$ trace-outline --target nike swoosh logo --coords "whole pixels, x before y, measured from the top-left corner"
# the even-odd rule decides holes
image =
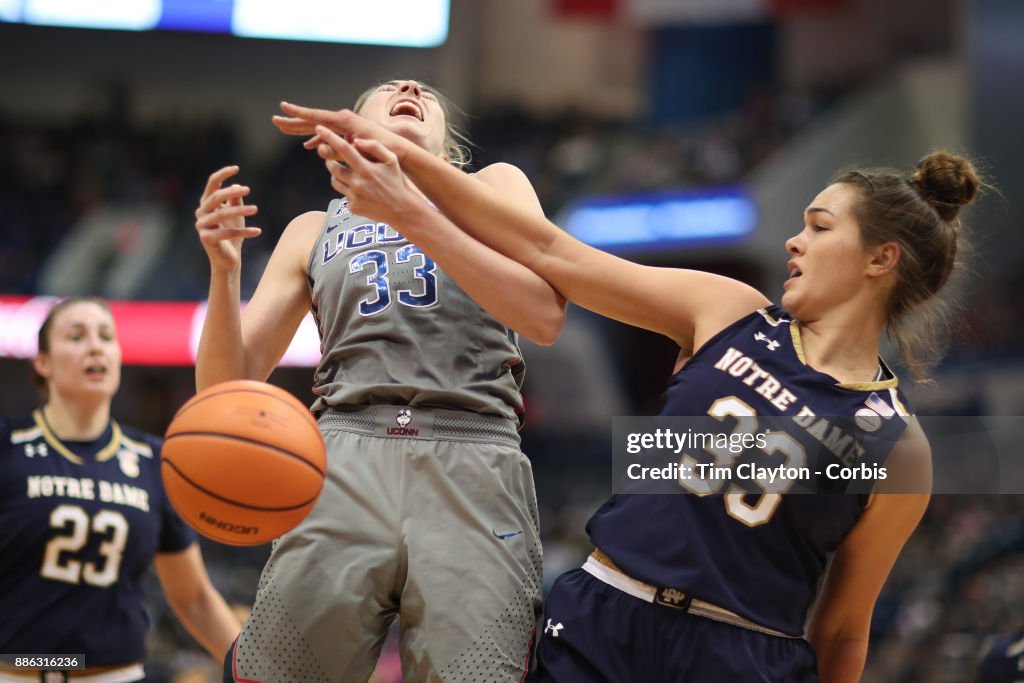
[[[499,533],[494,529],[492,527],[492,532],[494,536],[500,540],[507,540],[510,538],[523,534],[525,531],[521,530],[505,533]]]

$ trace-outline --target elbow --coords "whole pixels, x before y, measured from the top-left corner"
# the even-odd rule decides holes
[[[543,346],[550,346],[555,343],[564,327],[565,315],[565,306],[564,301],[561,305],[536,317],[532,322],[531,329],[520,333],[533,343]]]
[[[523,336],[535,344],[542,346],[552,346],[557,339],[557,332],[535,331],[529,334],[523,333]]]
[[[192,624],[194,619],[201,611],[201,600],[199,594],[175,595],[165,593],[165,599],[171,610],[180,622],[187,627]]]
[[[868,648],[870,628],[870,615],[866,618],[859,618],[851,622],[842,622],[825,625],[813,619],[807,631],[806,639],[817,653],[821,662],[841,661],[846,662],[859,662],[862,667]]]
[[[560,323],[556,325],[549,325],[537,330],[535,334],[530,337],[531,341],[542,346],[550,346],[554,344],[561,332],[562,326]]]
[[[215,587],[208,581],[201,581],[187,592],[173,597],[167,596],[167,602],[173,612],[179,620],[191,632],[196,624],[206,623],[215,617],[215,605],[221,598]]]

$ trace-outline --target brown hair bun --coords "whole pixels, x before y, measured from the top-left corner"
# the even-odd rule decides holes
[[[936,211],[944,221],[953,222],[957,217],[960,208],[973,202],[977,197],[981,184],[981,180],[972,162],[966,158],[944,151],[937,151],[929,154],[919,161],[911,180],[921,195]]]

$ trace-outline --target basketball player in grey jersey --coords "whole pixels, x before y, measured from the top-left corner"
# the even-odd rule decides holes
[[[539,343],[552,343],[564,320],[564,298],[528,269],[475,242],[436,211],[395,216],[385,223],[359,217],[339,198],[324,212],[304,213],[288,225],[244,314],[239,313],[240,242],[260,232],[244,224],[257,208],[244,202],[250,188],[223,183],[239,170],[229,166],[211,175],[198,209],[196,227],[211,264],[210,300],[197,360],[197,388],[236,378],[266,379],[283,354],[307,310],[313,309],[324,352],[315,376],[316,412],[329,450],[328,478],[316,507],[297,528],[277,541],[261,579],[254,609],[226,661],[225,680],[276,683],[365,681],[372,672],[389,625],[398,617],[404,678],[408,681],[521,681],[540,605],[541,562],[536,504],[530,463],[520,451],[517,433],[522,366],[513,329]],[[454,165],[463,162],[439,95],[414,81],[393,81],[368,90],[355,106],[366,116]],[[482,169],[474,177],[535,213],[542,213],[533,188],[518,169],[501,163]],[[435,231],[445,243],[444,270],[400,234],[406,219]],[[462,289],[484,290],[473,303]]]
[[[389,225],[351,214],[346,199],[336,199],[329,205],[325,225],[310,256],[308,266],[313,308],[321,334],[323,352],[314,388],[319,397],[312,409],[318,414],[328,407],[374,404],[433,407],[458,407],[467,411],[517,420],[521,402],[519,391],[524,368],[514,334],[472,300],[427,256]],[[512,371],[496,374],[494,369],[506,367]],[[346,277],[331,276],[341,268]]]

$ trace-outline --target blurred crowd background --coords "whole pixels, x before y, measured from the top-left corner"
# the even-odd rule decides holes
[[[446,91],[462,109],[476,167],[503,160],[521,167],[534,183],[548,215],[560,223],[583,198],[626,193],[740,186],[756,197],[760,220],[751,238],[731,245],[636,249],[629,257],[653,264],[702,267],[744,279],[777,298],[785,270],[784,238],[800,229],[800,212],[833,172],[852,163],[908,168],[933,147],[970,153],[997,188],[963,216],[974,243],[970,274],[956,289],[963,316],[933,383],[910,388],[919,413],[941,415],[1024,415],[1024,233],[1021,229],[1024,144],[1018,125],[1024,115],[1024,5],[1017,0],[787,0],[737,3],[696,0],[452,0],[450,35],[442,47],[424,49],[257,40],[188,33],[126,33],[0,24],[0,294],[91,294],[142,301],[198,301],[207,293],[207,263],[194,235],[193,212],[209,172],[228,163],[240,163],[265,233],[246,245],[243,296],[251,294],[277,238],[292,216],[326,206],[334,194],[319,159],[269,124],[279,99],[332,108],[350,105],[365,86],[397,76],[423,79]],[[993,636],[1024,625],[1024,495],[938,495],[898,562],[876,609],[866,681],[970,681],[979,656]],[[672,342],[571,309],[563,337],[550,349],[526,344],[528,424],[522,438],[537,473],[547,581],[581,562],[589,551],[584,522],[610,491],[609,416],[655,413],[675,356]],[[195,389],[190,367],[127,367],[114,412],[124,421],[161,434],[174,411]],[[175,624],[154,589],[150,680],[219,681],[217,670]],[[203,542],[214,583],[243,611],[251,600],[268,548],[232,548]],[[35,407],[26,361],[0,357],[0,410],[21,413]],[[310,402],[311,368],[282,368],[270,379]],[[376,681],[400,681],[394,647],[387,646]]]

